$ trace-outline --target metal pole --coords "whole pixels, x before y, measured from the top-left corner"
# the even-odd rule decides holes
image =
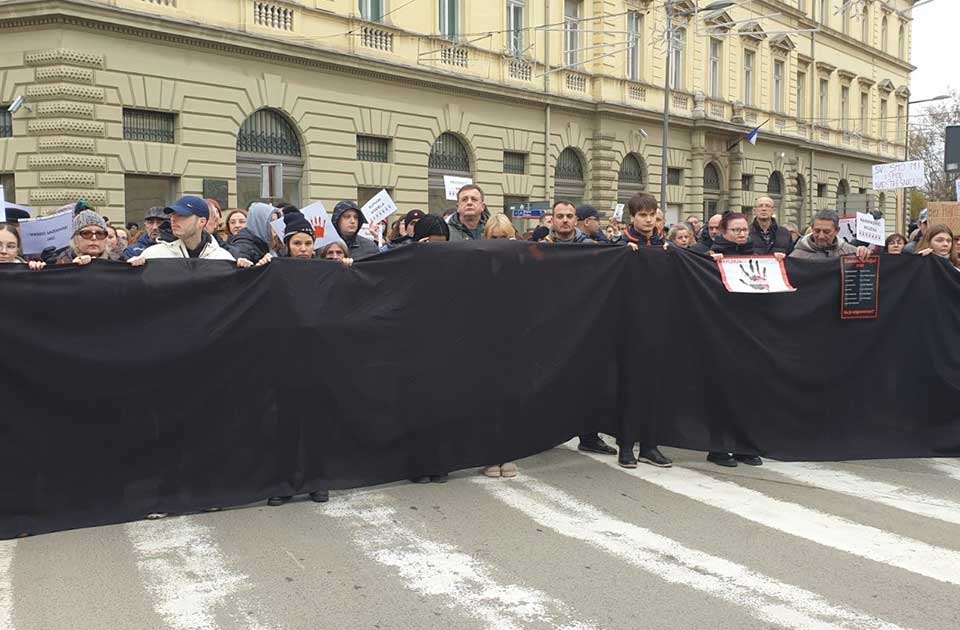
[[[665,8],[666,14],[666,34],[667,40],[665,70],[662,148],[660,207],[665,210],[667,203],[668,162],[669,128],[671,90],[670,82],[671,62],[673,43],[672,10],[671,5],[668,1]]]
[[[909,161],[909,134],[910,102],[908,98],[905,110],[906,114],[904,124],[904,161]],[[905,231],[909,225],[910,213],[908,205],[909,196],[907,188],[903,188],[903,226]]]

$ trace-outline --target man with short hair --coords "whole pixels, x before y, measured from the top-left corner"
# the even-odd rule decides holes
[[[701,218],[697,215],[691,215],[687,217],[686,223],[691,226],[694,235],[698,237],[703,226],[703,222]]]
[[[657,216],[658,210],[656,198],[647,193],[635,193],[628,202],[627,210],[631,218],[631,223],[623,232],[623,242],[635,251],[642,247],[655,247],[662,248],[665,241],[663,234],[657,231]]]
[[[336,204],[331,220],[337,232],[347,245],[350,252],[350,258],[357,260],[362,260],[379,253],[379,249],[373,240],[359,236],[360,227],[367,221],[356,202],[348,200],[342,200]]]
[[[779,260],[785,258],[793,248],[790,232],[785,228],[778,225],[774,216],[775,212],[775,206],[772,198],[764,196],[757,198],[754,209],[754,219],[750,227],[750,235],[755,255],[773,255]]]
[[[552,209],[553,227],[543,241],[547,243],[568,243],[583,244],[594,243],[594,241],[581,231],[577,226],[577,211],[573,203],[565,200],[556,200]]]
[[[484,194],[481,188],[474,184],[467,184],[458,191],[457,202],[457,210],[448,220],[451,242],[473,240],[482,240],[487,221],[490,215],[486,207]]]
[[[690,247],[691,251],[705,255],[709,254],[716,238],[720,233],[720,227],[723,216],[722,214],[714,214],[709,219],[707,224],[700,232],[698,236],[698,242]]]
[[[128,263],[134,266],[141,266],[148,260],[185,258],[235,261],[234,257],[227,251],[219,246],[205,228],[209,218],[209,207],[204,199],[194,196],[184,196],[170,206],[164,208],[164,212],[169,215],[172,233],[176,240],[171,242],[160,241],[144,250],[140,255],[129,260]]]
[[[577,226],[587,237],[595,242],[602,244],[609,244],[609,240],[606,236],[601,228],[601,220],[599,211],[593,206],[585,204],[578,207],[576,211],[577,221]]]
[[[544,213],[539,220],[539,227],[546,227],[548,230],[552,228],[552,224],[553,218],[552,213]]]
[[[917,229],[909,235],[909,241],[902,252],[905,254],[915,254],[919,243],[924,237],[929,226],[929,213],[927,208],[923,208],[919,214],[917,225]]]
[[[124,260],[128,260],[142,254],[144,250],[156,243],[160,234],[161,227],[166,217],[163,207],[152,207],[148,211],[144,220],[144,232],[137,241],[125,249],[122,256]]]
[[[866,246],[856,247],[839,239],[839,214],[833,210],[820,210],[815,216],[811,233],[801,238],[797,243],[789,257],[801,259],[828,259],[848,255],[856,255],[863,260],[871,253]]]

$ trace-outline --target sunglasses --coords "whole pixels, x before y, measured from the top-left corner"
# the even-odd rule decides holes
[[[105,240],[108,236],[106,231],[100,230],[88,230],[80,230],[77,234],[82,238],[86,240]]]

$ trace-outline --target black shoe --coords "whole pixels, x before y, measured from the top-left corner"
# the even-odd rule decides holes
[[[611,455],[616,455],[618,451],[614,448],[604,442],[601,438],[597,437],[596,439],[585,440],[581,439],[577,450],[588,452]]]
[[[436,475],[431,475],[428,480],[433,483],[446,483],[448,480],[448,474],[446,473]]]
[[[711,462],[724,467],[728,467],[732,468],[738,465],[737,461],[730,453],[718,452],[710,452],[707,457],[707,461]]]
[[[759,456],[752,455],[738,454],[734,454],[733,456],[736,461],[752,466],[761,466],[763,462]]]
[[[329,501],[329,491],[326,489],[311,492],[309,495],[311,500],[315,502],[322,503]]]
[[[628,448],[620,446],[618,458],[618,463],[622,468],[635,469],[639,466],[637,460],[634,455],[632,446]]]
[[[288,502],[292,499],[292,496],[275,496],[269,498],[267,502],[268,506],[279,506],[284,504]]]
[[[203,511],[205,513],[212,513],[221,511],[221,508],[217,507],[211,507],[207,508],[204,508]]]
[[[430,483],[432,477],[428,476],[418,476],[420,477],[411,478],[410,481],[416,484],[423,484]]]
[[[639,451],[638,461],[645,462],[657,467],[666,468],[672,467],[672,460],[663,455],[656,446],[652,447],[641,447]]]

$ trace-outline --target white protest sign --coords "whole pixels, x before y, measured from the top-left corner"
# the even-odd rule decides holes
[[[625,204],[619,203],[615,207],[613,215],[613,219],[618,222],[622,222],[625,206]]]
[[[322,202],[317,201],[301,209],[301,212],[314,229],[315,249],[318,249],[325,245],[341,239],[334,226],[330,216]],[[285,221],[281,218],[272,222],[271,226],[278,237],[282,240],[285,234]]]
[[[839,218],[839,239],[852,244],[857,238],[857,226],[856,228],[857,219],[855,216],[851,217],[844,216]]]
[[[469,184],[473,184],[472,178],[452,176],[444,176],[444,182],[446,194],[446,200],[457,201],[459,192],[462,187]]]
[[[955,182],[955,189],[956,201],[960,202],[960,178],[958,178]],[[2,187],[0,187],[0,191],[2,191]]]
[[[914,187],[922,187],[926,181],[924,165],[922,160],[875,165],[872,167],[873,175],[873,190],[891,190]]]
[[[20,220],[19,224],[23,253],[27,255],[39,254],[46,248],[62,249],[68,245],[73,235],[73,210],[69,210],[52,215],[31,219]]]
[[[364,216],[370,224],[380,223],[399,210],[389,194],[384,189],[368,201],[361,209]]]
[[[768,293],[791,292],[796,290],[790,283],[784,263],[773,256],[763,257],[725,257],[717,261],[723,283],[728,291],[732,293]]]
[[[3,185],[0,185],[0,222],[6,222],[6,209],[5,194]]]
[[[885,245],[885,223],[883,218],[875,219],[871,214],[863,213],[857,213],[856,220],[856,236],[857,240],[868,243],[878,245]]]

